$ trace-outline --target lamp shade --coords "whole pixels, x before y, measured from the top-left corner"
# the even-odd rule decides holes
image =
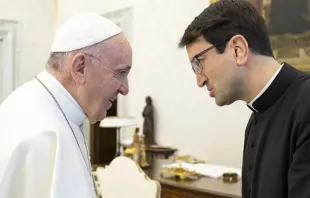
[[[126,127],[133,126],[137,125],[137,122],[135,118],[131,117],[118,117],[110,116],[112,117],[107,117],[101,121],[99,126],[103,128],[111,128]]]

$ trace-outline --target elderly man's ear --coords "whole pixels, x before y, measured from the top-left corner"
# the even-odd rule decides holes
[[[86,62],[86,58],[85,54],[81,53],[78,53],[72,58],[70,66],[71,70],[71,74],[75,82],[79,84],[84,84],[85,82],[85,74]]]

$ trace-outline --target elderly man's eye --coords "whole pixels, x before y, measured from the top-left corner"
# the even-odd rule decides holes
[[[120,70],[122,71],[118,71],[115,75],[116,78],[121,79],[127,76],[128,72],[128,70]]]
[[[129,70],[122,70],[118,73],[123,76],[124,76],[128,74]]]

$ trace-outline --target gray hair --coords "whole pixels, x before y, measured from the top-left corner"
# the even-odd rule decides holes
[[[72,51],[68,52],[51,52],[47,62],[47,67],[50,67],[56,71],[60,72],[64,70],[65,68],[66,62],[68,58],[68,57],[76,55],[78,53],[84,53],[95,57],[99,57],[102,51],[103,46],[103,42],[101,42],[87,47]],[[92,64],[95,65],[98,60],[96,60],[92,58]]]

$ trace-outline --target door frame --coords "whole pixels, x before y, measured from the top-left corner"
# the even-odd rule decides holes
[[[19,23],[15,21],[7,20],[0,19],[0,33],[1,43],[0,47],[2,48],[0,51],[1,57],[0,80],[1,91],[0,96],[0,102],[6,98],[16,87],[18,83],[17,73],[17,68],[19,57],[19,45],[18,47],[19,41]]]

